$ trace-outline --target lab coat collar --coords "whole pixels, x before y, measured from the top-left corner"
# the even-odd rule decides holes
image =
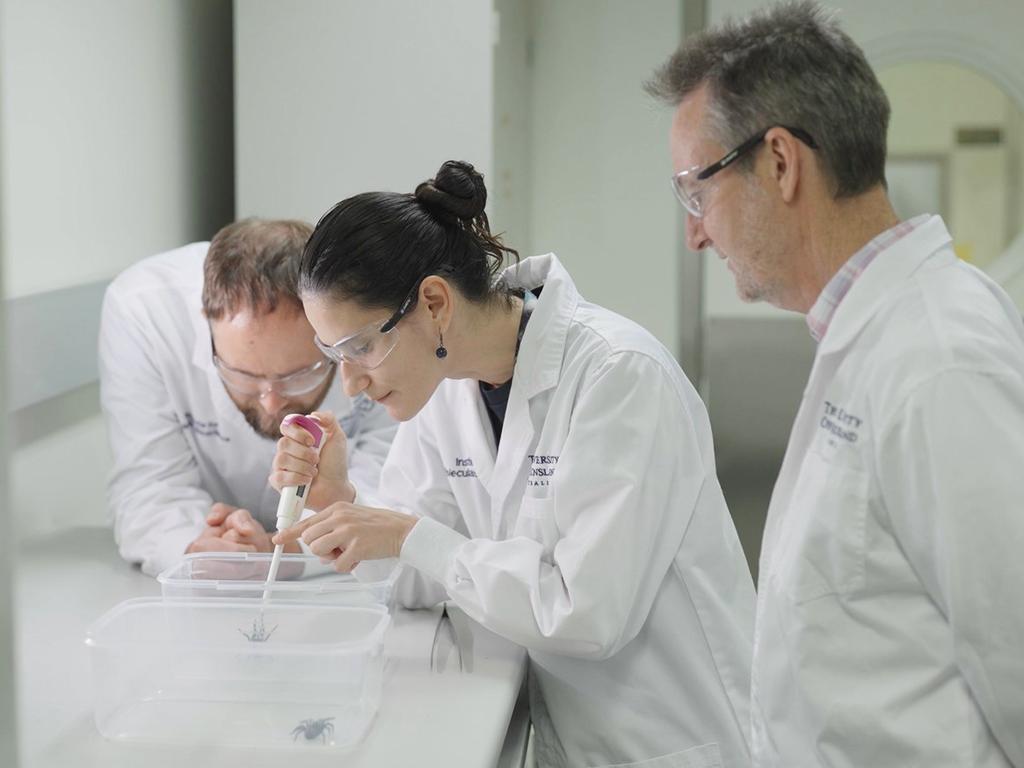
[[[568,273],[552,253],[525,259],[506,270],[503,276],[510,288],[534,289],[543,286],[521,342],[515,366],[512,385],[501,439],[493,465],[504,467],[503,472],[479,473],[492,498],[492,525],[496,536],[502,527],[504,503],[520,473],[508,470],[514,466],[523,466],[536,432],[529,406],[532,398],[557,385],[560,377],[568,330],[580,299],[575,287]],[[481,419],[482,428],[490,428],[485,414]],[[482,400],[478,396],[478,408],[482,408]]]
[[[818,356],[839,352],[852,342],[893,292],[900,289],[902,283],[938,250],[951,246],[952,238],[940,216],[933,216],[877,256],[853,285],[838,307],[829,327],[818,348]]]
[[[565,343],[570,323],[580,300],[576,287],[569,274],[553,253],[523,259],[519,264],[506,269],[503,275],[509,287],[532,290],[544,286],[526,329],[516,362],[514,376],[522,388],[523,395],[528,399],[557,385],[560,375]]]

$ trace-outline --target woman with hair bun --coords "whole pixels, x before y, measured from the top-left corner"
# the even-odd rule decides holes
[[[365,193],[342,201],[322,217],[306,247],[299,280],[303,305],[323,353],[338,363],[348,396],[366,394],[402,423],[382,473],[379,498],[359,497],[346,476],[344,434],[332,427],[318,451],[302,428],[285,423],[270,482],[277,488],[312,483],[308,506],[320,512],[276,537],[275,543],[301,539],[345,573],[362,561],[398,557],[406,566],[398,586],[399,601],[411,608],[450,600],[483,626],[525,647],[530,655],[530,698],[538,763],[545,766],[655,765],[659,768],[749,765],[748,707],[754,595],[751,579],[715,473],[711,432],[705,407],[669,352],[640,326],[582,299],[568,273],[552,253],[522,260],[489,231],[483,177],[467,162],[448,162],[413,194]]]

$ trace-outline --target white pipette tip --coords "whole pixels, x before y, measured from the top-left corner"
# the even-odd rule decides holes
[[[283,545],[276,545],[274,551],[264,590],[262,599],[264,603],[269,600],[272,590],[272,586],[275,582],[280,563],[281,556],[283,551]]]
[[[300,518],[305,506],[305,498],[308,486],[302,486],[289,486],[282,489],[277,512],[276,525],[277,531],[281,531],[293,525]],[[313,417],[297,414],[286,416],[282,423],[287,424],[294,423],[306,430],[314,439],[314,447],[319,447],[323,436],[323,429]],[[263,594],[263,602],[269,600],[279,567],[284,545],[276,545],[274,551]]]

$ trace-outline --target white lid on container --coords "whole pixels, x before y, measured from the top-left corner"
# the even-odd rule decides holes
[[[206,553],[188,554],[180,561],[159,574],[156,580],[163,585],[232,592],[243,591],[263,592],[272,557],[270,553]],[[305,554],[284,554],[281,558],[281,570],[273,586],[273,592],[298,592],[320,594],[380,589],[390,592],[401,571],[401,565],[396,562],[384,579],[362,580],[351,574],[342,574],[321,563],[317,556]],[[288,565],[301,568],[304,575],[299,578],[288,578]],[[214,578],[218,570],[223,571],[224,578]],[[247,573],[253,574],[242,579],[237,576]]]

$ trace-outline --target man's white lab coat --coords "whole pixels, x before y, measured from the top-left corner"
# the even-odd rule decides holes
[[[248,509],[269,530],[274,530],[278,494],[267,484],[276,443],[255,433],[228,395],[213,365],[209,327],[201,311],[202,269],[209,243],[197,243],[143,260],[122,273],[108,287],[103,304],[99,348],[102,405],[115,464],[108,485],[115,534],[122,556],[140,564],[145,572],[154,575],[182,558],[187,546],[201,533],[213,502],[223,502]],[[396,427],[382,407],[364,398],[350,401],[336,380],[321,408],[335,412],[349,440],[351,481],[360,489],[374,491]]]
[[[945,768],[1024,766],[1024,403],[1024,334],[1018,309],[985,275],[956,258],[943,222],[935,216],[876,257],[844,297],[820,345],[770,505],[761,558],[752,696],[755,765],[783,768],[859,768],[887,766]]]

